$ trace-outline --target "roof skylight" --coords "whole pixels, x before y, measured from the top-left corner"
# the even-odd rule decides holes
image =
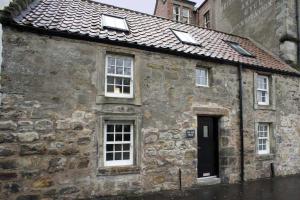
[[[253,54],[252,54],[240,46],[241,45],[235,42],[232,42],[228,41],[228,44],[236,51],[240,54],[246,56],[253,57]]]
[[[102,15],[102,27],[105,27],[113,29],[125,31],[129,31],[126,19],[124,18],[117,17],[108,15]]]
[[[187,32],[180,31],[176,30],[172,30],[173,32],[179,39],[180,40],[185,43],[194,44],[198,44],[198,42]]]

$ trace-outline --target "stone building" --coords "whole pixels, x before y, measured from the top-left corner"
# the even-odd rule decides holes
[[[251,38],[256,42],[269,51],[280,57],[289,64],[299,69],[300,58],[300,47],[299,43],[300,33],[300,22],[299,18],[300,14],[300,0],[263,0],[265,1],[257,0],[205,0],[198,8],[194,8],[193,20],[195,25],[210,28]],[[154,14],[172,19],[172,18],[159,13]],[[157,3],[158,6],[165,6],[160,3]],[[157,10],[163,10],[162,8],[156,9]],[[171,0],[168,4],[172,4]],[[159,2],[163,0],[156,0]]]
[[[87,0],[42,0],[38,1],[24,0],[16,0],[0,14],[3,25],[2,101],[0,117],[0,199],[73,199],[122,194],[136,194],[164,190],[186,189],[209,182],[235,183],[240,181],[300,173],[300,73],[280,60],[261,49],[248,39],[121,8]]]

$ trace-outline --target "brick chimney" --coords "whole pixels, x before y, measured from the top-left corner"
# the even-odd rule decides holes
[[[155,10],[154,11],[154,15],[167,18],[172,19],[173,11],[173,0],[156,0]]]

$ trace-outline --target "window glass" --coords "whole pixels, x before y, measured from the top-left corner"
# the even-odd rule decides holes
[[[204,68],[197,68],[196,71],[196,85],[199,86],[203,86],[208,87],[208,69]]]
[[[204,27],[206,28],[210,28],[210,13],[208,10],[204,15]]]
[[[129,31],[127,24],[126,19],[121,18],[112,16],[104,15],[102,15],[102,26],[104,27],[113,28],[113,29]]]
[[[133,59],[130,57],[119,56],[113,55],[109,55],[107,56],[106,77],[106,96],[115,97],[125,97],[129,98],[133,97],[133,90],[132,92],[133,84],[132,70],[133,63]]]
[[[174,33],[182,42],[194,44],[198,44],[196,41],[189,33],[181,31],[173,30]]]
[[[173,20],[178,21],[179,23],[180,19],[180,6],[176,5],[174,5],[173,8]]]
[[[258,104],[263,105],[268,105],[269,103],[269,86],[268,81],[269,81],[267,76],[263,76],[259,75],[257,77],[257,100]]]
[[[253,56],[250,52],[246,50],[242,47],[240,46],[241,45],[235,42],[228,42],[231,47],[237,52],[242,55],[247,56],[251,56],[251,57]]]
[[[270,152],[269,135],[269,124],[265,123],[260,123],[258,124],[257,137],[257,144],[258,154],[268,154]]]
[[[113,122],[107,122],[106,121],[104,130],[105,136],[105,147],[104,152],[105,162],[105,166],[117,166],[132,165],[133,163],[132,153],[133,151],[133,139],[132,141],[133,137],[132,138],[133,132],[132,133],[133,128],[133,124],[131,123]]]
[[[187,8],[183,8],[182,11],[182,22],[185,23],[190,23],[190,10]]]

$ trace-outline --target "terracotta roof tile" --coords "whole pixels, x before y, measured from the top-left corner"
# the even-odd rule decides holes
[[[33,3],[30,9],[13,18],[17,24],[23,26],[30,26],[46,30],[65,31],[74,34],[86,35],[87,37],[107,39],[114,41],[120,41],[131,44],[159,48],[190,54],[196,56],[206,56],[206,57],[238,62],[259,67],[295,73],[300,73],[277,58],[269,54],[256,46],[248,39],[212,30],[185,24],[162,18],[134,11],[116,7],[88,0],[41,0],[37,3]],[[108,14],[126,18],[130,32],[126,33],[112,30],[104,30],[101,25],[101,14]],[[196,45],[182,44],[173,33],[171,29],[186,31],[190,33],[200,45]],[[237,42],[245,49],[256,57],[247,57],[241,55],[230,47],[225,41]]]

